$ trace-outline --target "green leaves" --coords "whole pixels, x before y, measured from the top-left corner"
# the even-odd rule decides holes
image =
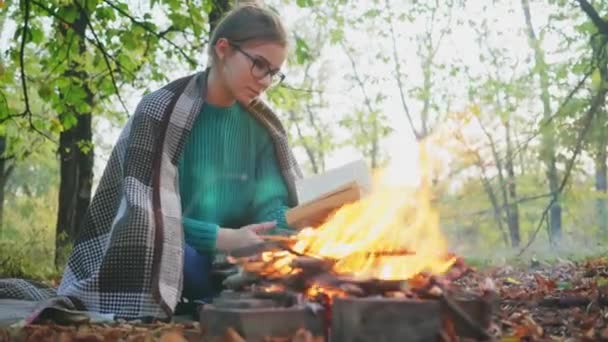
[[[593,90],[598,91],[600,88],[602,84],[602,79],[601,72],[599,68],[595,68],[595,69],[591,75],[591,85]]]
[[[314,4],[314,0],[296,0],[297,7],[298,6],[302,8],[308,7],[312,7]]]
[[[308,45],[305,40],[300,37],[296,35],[296,51],[295,49],[296,56],[296,60],[298,64],[303,64],[307,62],[311,59],[310,49]]]

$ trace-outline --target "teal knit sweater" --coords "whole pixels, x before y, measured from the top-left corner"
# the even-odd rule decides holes
[[[267,221],[277,221],[278,228],[288,228],[285,219],[286,204],[288,196],[287,189],[279,169],[272,141],[266,129],[237,103],[229,107],[221,107],[205,104],[194,123],[180,160],[179,174],[183,222],[186,243],[202,253],[214,253],[218,228],[239,228],[245,225]]]

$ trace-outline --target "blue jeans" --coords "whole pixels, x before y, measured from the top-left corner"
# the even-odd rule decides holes
[[[183,289],[182,296],[190,301],[198,300],[203,301],[208,301],[213,297],[216,292],[211,278],[211,274],[213,259],[213,254],[201,254],[188,244],[185,244],[183,274]]]

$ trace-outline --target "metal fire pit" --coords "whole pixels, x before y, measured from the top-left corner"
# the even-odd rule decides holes
[[[324,329],[323,312],[313,310],[313,306],[302,302],[297,296],[284,293],[250,293],[224,292],[211,304],[204,305],[199,309],[201,327],[205,337],[204,341],[210,341],[224,335],[230,327],[246,340],[252,342],[261,341],[268,337],[293,337],[299,329],[306,329],[315,336],[324,336]]]

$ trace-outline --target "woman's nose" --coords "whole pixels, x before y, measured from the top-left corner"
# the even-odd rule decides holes
[[[262,84],[264,87],[264,89],[268,88],[272,83],[272,77],[270,74],[266,74],[264,77],[258,80],[260,84]]]

